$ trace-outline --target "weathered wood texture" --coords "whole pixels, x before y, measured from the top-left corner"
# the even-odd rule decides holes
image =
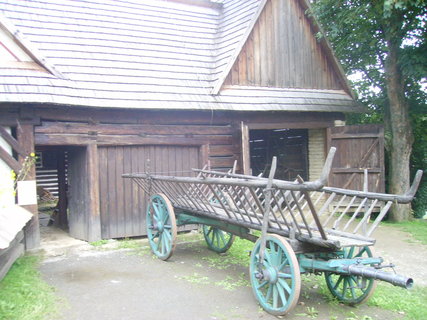
[[[334,69],[334,63],[330,62],[331,57],[325,51],[316,39],[312,25],[305,13],[304,9],[297,1],[279,0],[269,0],[266,5],[226,80],[224,84],[243,85],[254,85],[266,87],[301,88],[334,89],[346,89],[341,82],[341,76]]]
[[[290,113],[286,114],[261,112],[257,113],[209,112],[184,112],[125,111],[117,112],[112,110],[106,111],[87,111],[76,109],[71,112],[59,113],[54,109],[39,109],[36,114],[41,117],[41,125],[36,127],[36,145],[54,146],[67,145],[83,146],[94,143],[100,146],[133,145],[167,145],[196,146],[207,145],[208,159],[213,169],[228,169],[232,167],[235,160],[239,161],[239,172],[241,168],[241,121],[248,124],[249,128],[267,127],[278,128],[324,128],[331,125],[336,118],[343,118],[341,113]]]
[[[330,128],[327,129],[327,147],[335,146],[338,151],[334,160],[329,182],[329,186],[363,191],[363,183],[364,169],[368,169],[368,191],[373,192],[379,192],[383,193],[385,189],[384,160],[384,131],[381,125],[360,125],[356,126],[346,126]]]
[[[2,280],[18,257],[24,253],[24,247],[23,240],[24,236],[22,231],[20,231],[15,238],[6,249],[0,250],[0,280]]]
[[[89,223],[89,200],[87,160],[86,148],[81,147],[70,148],[68,152],[69,161],[68,168],[68,189],[69,199],[68,203],[69,213],[69,231],[71,236],[78,239],[87,240],[89,235],[88,231]]]
[[[200,154],[200,148],[195,147],[159,146],[116,146],[99,148],[99,165],[100,205],[102,232],[102,238],[111,238],[146,235],[145,219],[146,195],[138,190],[137,185],[132,183],[129,179],[124,179],[120,176],[125,173],[144,172],[148,169],[152,172],[170,174],[178,176],[191,174],[191,168],[200,168],[202,161]]]
[[[66,111],[53,108],[36,109],[35,116],[40,118],[40,125],[35,127],[35,140],[38,147],[69,148],[69,222],[70,232],[75,238],[96,240],[98,223],[100,219],[98,237],[106,238],[145,235],[145,206],[143,196],[137,194],[135,190],[121,178],[121,173],[143,171],[146,158],[151,158],[151,170],[180,170],[200,167],[208,161],[212,169],[231,169],[234,161],[238,160],[237,172],[242,172],[242,123],[247,129],[252,127],[283,128],[305,127],[309,128],[328,127],[335,119],[343,118],[341,113],[291,113],[241,112],[201,112],[175,111],[171,112],[135,110],[93,110],[74,108]],[[94,164],[96,156],[89,159],[89,149],[96,147],[98,154],[98,165]],[[188,150],[198,150],[198,160],[193,163],[190,159],[184,160],[192,153]],[[94,194],[96,188],[95,168],[98,168],[99,201]],[[96,202],[99,203],[99,220],[97,210]],[[251,165],[247,158],[246,169]],[[154,158],[149,154],[154,151]]]

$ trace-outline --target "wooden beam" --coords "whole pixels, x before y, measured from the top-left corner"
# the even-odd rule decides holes
[[[98,149],[96,144],[91,144],[87,146],[87,153],[88,193],[89,191],[88,198],[88,231],[87,238],[89,242],[101,240],[101,224],[100,211],[99,178]]]
[[[241,122],[241,148],[242,168],[243,174],[247,175],[251,174],[250,156],[249,135],[249,129],[247,125],[243,122]]]
[[[19,155],[23,156],[27,155],[25,153],[25,151],[22,147],[17,141],[4,127],[0,125],[0,135]]]
[[[115,135],[104,135],[100,136],[96,135],[80,135],[58,134],[47,134],[37,133],[35,139],[37,145],[71,145],[82,146],[96,143],[103,146],[116,145],[171,145],[198,146],[209,143],[222,144],[231,144],[232,136],[223,135],[225,136],[218,135],[202,137],[197,137],[191,138],[171,136],[161,137],[149,137],[131,136],[123,135],[119,136]]]
[[[21,163],[20,163],[15,159],[1,146],[0,147],[0,159],[4,161],[9,167],[17,173],[21,170],[22,166]]]
[[[29,221],[24,229],[25,239],[25,245],[27,250],[32,249],[39,247],[40,243],[40,234],[38,214],[38,204],[22,206],[34,215],[30,221]],[[17,134],[18,142],[24,150],[26,155],[28,155],[34,151],[34,126],[31,124],[23,124],[18,123],[17,130]],[[35,166],[31,166],[25,180],[36,180]],[[25,161],[25,157],[21,156],[20,155],[19,160],[21,164]]]
[[[36,133],[67,134],[82,134],[115,135],[144,135],[185,134],[201,135],[224,134],[231,133],[231,127],[226,125],[217,126],[213,125],[158,125],[136,124],[97,124],[62,122],[48,122],[44,121],[40,127],[36,127],[35,131]]]

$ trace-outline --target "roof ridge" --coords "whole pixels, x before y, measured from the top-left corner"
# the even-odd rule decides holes
[[[35,45],[7,18],[0,12],[0,29],[1,29],[8,33],[11,37],[24,52],[38,64],[45,69],[50,73],[58,78],[65,79],[66,77],[60,72],[56,69],[54,65],[48,62],[46,58],[42,55]]]

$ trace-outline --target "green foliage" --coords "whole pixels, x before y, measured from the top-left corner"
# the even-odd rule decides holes
[[[413,148],[410,167],[413,175],[416,169],[427,170],[427,91],[426,87],[427,63],[427,6],[425,0],[387,0],[377,1],[355,0],[318,0],[313,3],[313,13],[323,26],[325,34],[330,41],[347,75],[358,75],[352,84],[358,95],[358,100],[363,104],[368,106],[369,112],[365,114],[348,115],[347,124],[385,123],[386,135],[386,150],[392,150],[391,127],[388,92],[385,68],[392,48],[397,48],[396,53],[398,57],[398,69],[401,75],[392,74],[388,77],[398,77],[404,92],[404,98],[409,107],[410,118],[415,142]],[[427,208],[427,178],[424,178],[413,206],[416,217],[424,214]]]
[[[0,283],[0,319],[15,320],[43,320],[52,318],[58,314],[58,302],[55,296],[53,288],[46,284],[41,278],[40,274],[37,269],[40,258],[35,256],[24,256],[16,261],[4,279]]]

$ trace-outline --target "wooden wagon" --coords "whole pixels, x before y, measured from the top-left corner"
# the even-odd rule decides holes
[[[395,195],[363,192],[344,189],[325,187],[335,150],[331,148],[320,178],[315,181],[303,181],[300,177],[295,181],[274,180],[276,161],[274,157],[268,178],[204,170],[194,170],[196,177],[181,177],[142,173],[126,174],[122,177],[133,179],[150,197],[146,212],[148,237],[152,251],[162,260],[168,259],[172,254],[176,244],[177,226],[192,224],[203,224],[203,233],[209,248],[220,253],[227,251],[232,244],[235,235],[256,242],[250,257],[250,278],[254,295],[262,307],[271,314],[282,315],[288,312],[297,304],[301,286],[301,273],[323,272],[329,289],[338,300],[350,304],[357,304],[367,300],[375,289],[375,278],[406,288],[412,287],[413,280],[393,273],[383,272],[382,258],[374,257],[370,248],[376,241],[370,236],[388,211],[393,202],[406,203],[412,201],[423,172],[418,172],[410,190],[405,195]],[[262,235],[256,236],[253,230],[260,230]],[[380,213],[373,209],[380,207]]]

